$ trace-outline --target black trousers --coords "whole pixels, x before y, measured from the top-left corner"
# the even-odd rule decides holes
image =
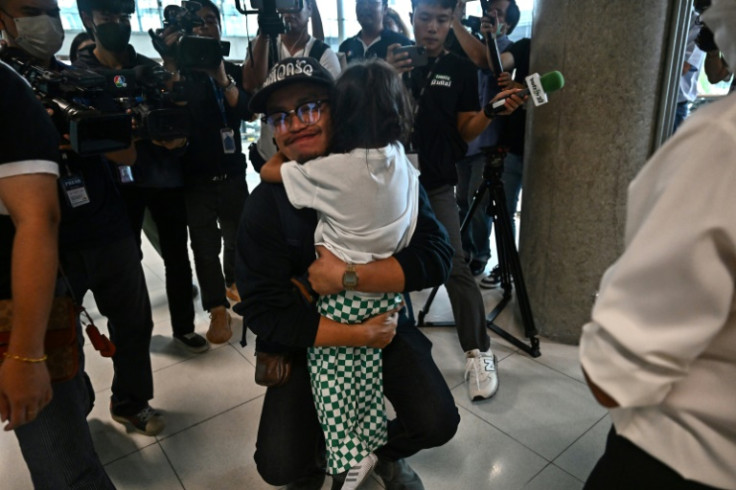
[[[224,180],[204,181],[186,186],[185,193],[188,223],[197,276],[199,282],[203,309],[208,311],[217,306],[229,307],[225,290],[226,286],[235,283],[235,243],[238,225],[248,192],[245,175],[228,177]],[[220,253],[224,243],[223,260],[220,263]]]
[[[649,454],[627,439],[618,435],[612,426],[608,435],[605,452],[596,465],[587,480],[583,490],[716,490],[716,488],[685,479],[671,468]]]
[[[375,452],[382,458],[393,461],[410,456],[423,449],[444,445],[453,437],[461,420],[449,389],[431,356],[431,342],[414,326],[400,326],[391,344],[384,349],[383,356],[384,392],[396,411],[397,417],[388,423],[388,444]],[[311,391],[305,351],[300,351],[293,362],[291,379],[286,385],[268,389],[264,400],[254,458],[262,478],[271,485],[285,485],[298,479],[324,471],[324,438],[315,409]]]
[[[108,318],[108,330],[112,341],[116,346],[116,352],[113,357],[114,375],[112,385],[112,401],[117,415],[128,415],[139,412],[153,397],[153,382],[150,355],[150,344],[153,326],[151,307],[138,251],[133,236],[118,241],[91,249],[75,250],[61,250],[60,261],[77,300],[81,301],[87,291],[91,290],[100,313]]]
[[[121,192],[125,201],[133,232],[140,250],[143,222],[145,209],[148,208],[157,227],[162,257],[165,267],[166,292],[173,332],[176,336],[194,332],[194,307],[192,297],[192,271],[188,253],[188,241],[186,203],[183,188],[150,188],[134,186],[121,186]]]

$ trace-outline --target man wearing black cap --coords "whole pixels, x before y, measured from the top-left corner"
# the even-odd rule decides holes
[[[337,293],[349,287],[364,292],[408,291],[421,289],[441,283],[448,276],[452,252],[445,233],[432,214],[425,192],[420,191],[418,223],[409,246],[391,258],[349,268],[332,254],[324,253],[315,262],[313,237],[317,220],[316,211],[309,209],[297,210],[291,206],[282,185],[264,183],[256,188],[247,202],[241,221],[237,245],[237,284],[245,299],[237,306],[247,326],[258,335],[259,344],[278,345],[289,351],[292,361],[291,377],[283,386],[268,389],[263,405],[255,456],[259,472],[268,483],[298,488],[321,488],[324,476],[323,436],[313,403],[306,361],[306,348],[310,346],[366,346],[383,348],[383,377],[385,394],[394,406],[397,417],[388,423],[388,443],[376,451],[379,461],[376,470],[388,489],[423,489],[420,478],[403,459],[423,449],[442,445],[454,435],[460,419],[449,390],[431,357],[429,342],[414,326],[410,301],[399,317],[384,314],[348,328],[320,316],[313,304],[306,303],[292,282],[292,278],[306,276],[315,292],[321,294]],[[274,126],[274,136],[281,153],[300,163],[328,153],[331,133],[330,98],[333,82],[331,75],[311,58],[289,58],[274,66],[262,88],[251,100],[250,110],[266,114],[265,121]],[[335,481],[332,488],[339,488],[342,482]]]

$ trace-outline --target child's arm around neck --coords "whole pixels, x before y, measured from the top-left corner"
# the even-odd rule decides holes
[[[277,183],[282,183],[283,181],[281,174],[281,167],[287,160],[285,156],[279,150],[263,165],[260,171],[261,179],[266,182]]]

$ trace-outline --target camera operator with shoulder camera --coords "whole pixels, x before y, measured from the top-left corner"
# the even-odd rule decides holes
[[[134,166],[118,166],[120,187],[136,241],[140,248],[144,211],[148,207],[158,230],[166,274],[166,290],[174,338],[191,352],[204,352],[208,347],[206,340],[194,332],[194,308],[191,293],[192,274],[188,251],[188,240],[182,164],[179,158],[186,140],[186,129],[181,121],[172,125],[166,119],[189,119],[185,109],[177,107],[173,101],[146,101],[144,96],[144,102],[133,108],[140,138],[136,142],[137,157]],[[144,88],[149,84],[157,95],[171,86],[167,80],[171,75],[156,62],[136,52],[129,42],[131,33],[130,16],[136,7],[133,0],[112,1],[108,0],[78,0],[79,15],[95,44],[81,50],[74,65],[115,76],[134,89],[126,95],[137,96],[145,93]],[[164,114],[165,120],[158,125],[151,118],[151,112],[145,120],[140,114],[145,105],[163,105],[155,114]],[[150,139],[153,137],[166,138],[162,141]]]
[[[110,334],[117,348],[113,357],[114,377],[112,383],[111,413],[115,420],[133,424],[138,430],[150,434],[158,433],[164,427],[161,418],[148,404],[153,395],[149,348],[152,323],[150,306],[143,273],[122,202],[114,184],[111,161],[99,153],[106,150],[124,148],[130,144],[130,119],[102,119],[97,111],[58,94],[45,94],[46,85],[64,89],[67,80],[88,80],[85,73],[70,69],[55,59],[54,55],[62,45],[63,34],[56,0],[0,0],[0,22],[5,44],[0,57],[33,83],[44,82],[33,87],[52,111],[57,133],[67,136],[87,150],[96,149],[82,156],[63,145],[60,156],[59,199],[61,218],[59,233],[59,259],[66,276],[67,292],[80,301],[88,289],[93,291],[100,312],[108,317]],[[82,369],[71,381],[53,384],[55,403],[43,410],[43,422],[29,424],[28,429],[18,433],[23,453],[37,488],[113,488],[103,471],[94,469],[99,465],[85,421],[94,400],[94,393]],[[111,120],[123,122],[121,136],[107,135],[101,139],[85,139],[84,123],[105,123]],[[48,140],[40,129],[36,134],[39,145]],[[83,133],[78,142],[75,138],[75,129]],[[80,363],[84,359],[80,349]]]
[[[262,86],[270,69],[279,61],[293,57],[308,57],[316,59],[336,79],[341,71],[340,64],[336,54],[326,43],[311,36],[307,30],[316,0],[291,0],[293,9],[281,9],[281,1],[265,0],[263,4],[263,10],[259,17],[259,34],[250,44],[247,56],[243,66],[243,78],[246,89],[255,92]],[[249,153],[250,161],[256,171],[260,171],[261,166],[276,153],[277,149],[274,140],[273,132],[268,124],[262,123],[258,141],[250,146]],[[274,9],[269,16],[269,9]]]
[[[211,320],[206,339],[213,343],[226,343],[232,335],[228,298],[237,302],[239,298],[235,284],[235,235],[241,212],[248,194],[245,178],[246,161],[241,149],[240,126],[242,120],[251,120],[252,114],[248,109],[250,94],[243,89],[242,70],[239,66],[224,60],[219,9],[208,0],[197,2],[182,2],[183,7],[169,6],[165,11],[165,28],[153,36],[154,46],[163,56],[165,69],[179,74],[192,125],[188,149],[183,156],[187,217],[203,309],[209,311]],[[219,255],[224,241],[223,265]]]

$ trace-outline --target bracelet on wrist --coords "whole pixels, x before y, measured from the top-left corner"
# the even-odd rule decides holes
[[[48,355],[44,354],[41,358],[34,358],[16,355],[5,352],[3,354],[4,358],[9,359],[16,360],[21,362],[32,363],[38,363],[46,361],[48,359]]]

